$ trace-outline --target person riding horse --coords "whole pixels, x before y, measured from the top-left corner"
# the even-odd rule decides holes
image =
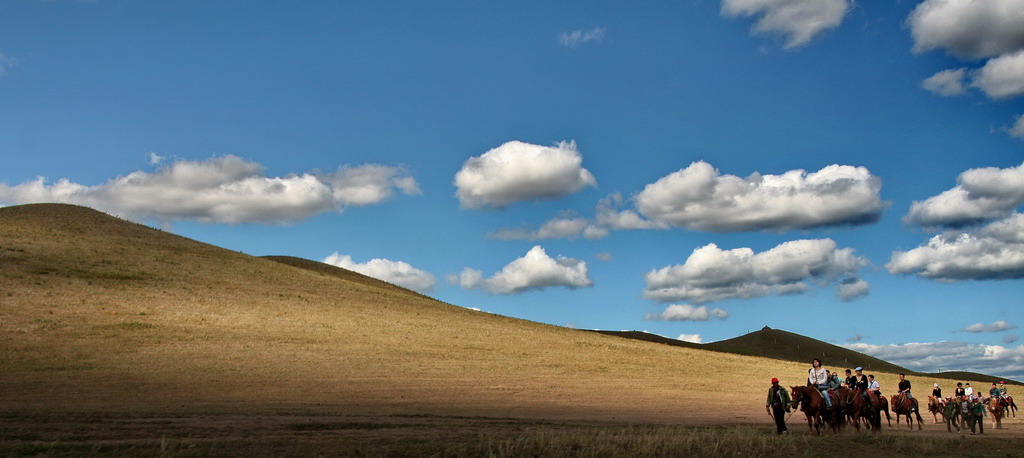
[[[828,372],[825,368],[822,367],[821,359],[815,358],[812,361],[812,366],[808,372],[808,385],[816,388],[825,400],[827,409],[831,411],[832,407],[831,399],[828,394],[829,387]]]
[[[898,394],[902,395],[906,398],[912,403],[916,400],[911,393],[911,383],[905,379],[906,375],[900,372],[899,377],[900,381],[898,385]],[[913,407],[911,407],[911,412],[913,412]]]

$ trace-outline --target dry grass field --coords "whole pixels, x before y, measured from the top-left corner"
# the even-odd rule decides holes
[[[763,401],[771,376],[793,385],[803,383],[805,364],[657,344],[513,319],[456,307],[344,270],[292,258],[258,258],[185,239],[81,207],[48,204],[0,208],[0,454],[84,455],[97,454],[214,456],[254,454],[435,455],[657,456],[696,453],[715,455],[804,453],[820,444],[875,450],[926,450],[933,443],[963,454],[997,456],[1024,453],[1020,420],[1010,419],[1004,429],[969,443],[928,423],[923,434],[852,435],[848,438],[775,437]],[[915,386],[926,387],[938,379],[914,378]],[[878,373],[884,384],[895,385],[895,375]],[[802,432],[796,414],[790,419],[793,432]]]

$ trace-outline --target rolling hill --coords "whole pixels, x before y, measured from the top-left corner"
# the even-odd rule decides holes
[[[201,243],[81,207],[54,203],[0,208],[0,388],[3,412],[133,412],[159,415],[177,413],[341,412],[380,415],[454,415],[530,418],[564,418],[669,422],[754,422],[763,417],[763,393],[771,376],[799,385],[806,363],[663,345],[530,322],[461,308],[359,274],[316,262],[287,257],[259,258]],[[710,397],[734,407],[719,416],[691,414]],[[752,383],[727,383],[741,378]]]

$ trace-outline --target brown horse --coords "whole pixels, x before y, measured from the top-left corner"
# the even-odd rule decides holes
[[[945,417],[944,412],[945,404],[942,399],[932,395],[929,395],[928,402],[928,410],[933,416],[935,423],[940,423],[937,417],[941,415]]]
[[[900,415],[907,415],[908,425],[912,430],[913,426],[913,417],[916,416],[919,430],[922,429],[923,420],[919,412],[918,404],[917,400],[903,394],[896,394],[891,397],[892,404],[891,402],[893,412],[895,412],[897,417],[897,424],[900,424]]]
[[[823,421],[828,421],[830,428],[835,432],[838,427],[834,414],[838,409],[833,409],[833,418],[828,418],[825,400],[816,388],[809,386],[791,386],[791,395],[793,406],[800,405],[800,410],[804,412],[808,422],[809,432],[820,434],[820,426]],[[830,393],[833,406],[837,405],[839,401],[837,397],[834,397],[834,393]]]
[[[994,430],[995,429],[1001,429],[1002,427],[1001,421],[1005,413],[1005,408],[1001,403],[1000,397],[990,397],[984,401],[991,415]]]
[[[861,392],[843,386],[839,391],[840,401],[844,408],[846,416],[857,430],[860,431],[860,423],[861,419],[865,420],[868,427],[876,431],[879,423],[877,413],[877,411],[871,403],[862,396]]]

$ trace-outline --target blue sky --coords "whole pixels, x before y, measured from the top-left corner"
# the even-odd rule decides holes
[[[55,201],[82,204],[209,243],[255,255],[288,255],[326,261],[399,283],[458,306],[580,329],[641,330],[708,343],[769,326],[840,344],[924,371],[969,369],[1024,379],[1024,310],[1024,120],[1024,0],[855,2],[844,0],[701,0],[666,2],[432,2],[50,1],[12,0],[0,4],[0,205]]]

